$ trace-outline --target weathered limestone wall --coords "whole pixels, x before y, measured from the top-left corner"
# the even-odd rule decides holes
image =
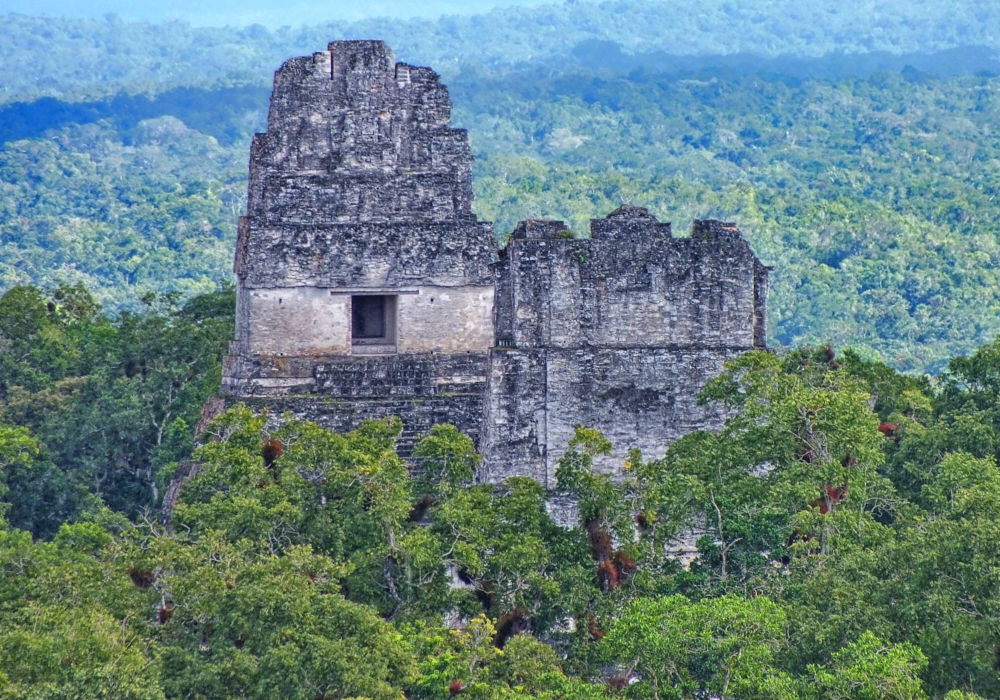
[[[248,306],[248,350],[251,355],[274,355],[278,356],[350,354],[351,347],[350,326],[350,296],[331,294],[328,289],[312,287],[295,287],[274,289],[247,289],[246,302]]]
[[[492,317],[494,290],[491,286],[442,287],[421,287],[418,294],[399,296],[399,329],[398,352],[403,353],[418,353],[433,352],[445,354],[473,352],[481,352],[492,347],[494,343]]]
[[[397,443],[397,452],[403,459],[409,459],[414,445],[429,432],[435,424],[450,423],[478,443],[482,424],[483,396],[482,392],[473,394],[410,398],[391,396],[367,399],[339,399],[323,395],[255,397],[242,398],[241,402],[258,412],[266,409],[274,416],[283,416],[286,412],[298,419],[313,421],[337,433],[344,433],[358,428],[364,420],[376,420],[398,415],[403,421],[403,432]]]
[[[560,238],[561,222],[548,222],[523,224],[515,231],[498,268],[498,298],[496,320],[498,337],[518,347],[572,348],[577,347],[754,347],[758,300],[755,287],[767,274],[734,226],[729,230],[719,222],[700,222],[691,238],[673,239],[669,224],[661,224],[639,208],[621,208],[606,219],[593,221],[591,240]],[[707,227],[717,223],[715,233]]]
[[[530,476],[549,488],[555,488],[555,469],[578,425],[599,429],[615,446],[610,456],[595,458],[595,471],[619,475],[629,448],[638,448],[648,460],[662,457],[669,443],[694,430],[719,427],[724,417],[713,407],[697,406],[696,396],[708,379],[719,374],[725,361],[739,354],[736,350],[590,348],[586,349],[496,349],[491,355],[481,452],[485,455],[480,478],[496,483],[511,476]]]
[[[492,285],[491,265],[496,258],[491,225],[487,223],[446,222],[417,224],[403,222],[390,224],[338,224],[327,226],[286,225],[280,229],[254,230],[252,223],[246,227],[251,241],[236,271],[246,286],[271,288],[301,286],[348,287],[426,284],[439,286]]]
[[[248,211],[251,218],[263,214],[267,223],[327,224],[366,221],[437,221],[459,219],[472,220],[471,162],[466,131],[449,128],[451,106],[448,92],[432,69],[397,64],[390,49],[382,41],[340,41],[331,43],[327,51],[287,61],[276,73],[266,134],[257,134],[252,143]]]
[[[223,391],[233,397],[248,397],[277,411],[287,405],[340,431],[354,428],[362,419],[396,413],[402,417],[409,435],[417,424],[429,429],[428,421],[451,422],[479,435],[487,352],[493,345],[493,265],[496,256],[491,223],[478,221],[472,211],[471,158],[466,131],[450,128],[450,97],[433,70],[396,63],[390,49],[380,41],[340,41],[309,57],[290,59],[276,72],[266,134],[256,134],[251,147],[247,216],[240,221],[234,267],[238,280],[237,336],[224,370]],[[387,296],[385,319],[390,331],[380,340],[353,338],[352,299],[362,296]]]
[[[497,302],[495,306],[498,346],[491,355],[483,439],[483,478],[494,482],[513,475],[528,475],[553,488],[555,469],[577,425],[598,428],[615,444],[612,455],[594,460],[596,469],[610,473],[620,470],[629,448],[638,447],[648,459],[661,457],[668,443],[693,430],[718,427],[724,418],[715,408],[697,406],[696,397],[707,381],[720,372],[725,361],[755,347],[763,347],[766,333],[767,268],[760,264],[734,225],[711,221],[696,222],[691,238],[674,239],[669,224],[662,224],[642,209],[624,206],[604,219],[592,221],[591,240],[568,239],[562,222],[525,222],[517,228],[496,266]]]
[[[247,344],[250,355],[303,356],[352,355],[351,330],[351,292],[370,288],[341,288],[293,287],[274,289],[247,289],[244,302],[247,306]],[[397,294],[397,315],[396,353],[453,353],[482,352],[493,345],[492,307],[494,290],[492,286],[437,287],[417,286],[409,288],[377,288]]]
[[[398,446],[401,456],[408,457],[414,443],[429,432],[432,425],[450,422],[475,440],[480,439],[487,358],[486,353],[444,356],[431,354],[366,357],[322,357],[304,367],[300,358],[290,358],[280,367],[273,364],[259,368],[263,376],[280,374],[283,382],[285,375],[307,369],[309,385],[282,395],[270,390],[265,396],[243,395],[240,400],[255,409],[267,408],[274,415],[282,415],[287,411],[299,418],[317,422],[337,432],[346,432],[357,428],[363,420],[383,418],[392,415],[401,417],[404,424],[403,434]]]
[[[481,431],[488,355],[482,352],[444,355],[435,353],[370,356],[281,357],[265,356],[227,367],[226,375],[233,376],[242,371],[252,374],[255,380],[235,383],[227,393],[230,401],[238,400],[256,409],[267,408],[275,417],[290,412],[297,417],[315,421],[337,432],[345,432],[357,428],[363,420],[395,415],[403,419],[404,431],[399,446],[400,454],[407,458],[414,442],[427,433],[434,424],[451,423],[478,442]],[[239,362],[234,358],[226,358],[229,363]]]

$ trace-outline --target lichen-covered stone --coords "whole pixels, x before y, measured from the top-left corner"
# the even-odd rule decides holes
[[[691,238],[674,239],[669,224],[661,224],[644,209],[624,206],[604,219],[592,221],[590,240],[567,238],[562,222],[523,222],[514,232],[497,265],[495,320],[499,348],[492,353],[482,443],[484,477],[492,481],[523,474],[553,488],[555,468],[578,424],[600,429],[615,445],[612,455],[595,460],[597,470],[620,472],[627,449],[637,447],[648,457],[661,457],[668,442],[696,429],[719,427],[723,417],[717,409],[697,405],[696,396],[708,379],[720,373],[724,361],[764,343],[767,269],[756,258],[734,224],[696,220]]]
[[[266,133],[256,135],[251,146],[247,216],[240,220],[234,266],[238,281],[237,337],[224,364],[223,394],[280,415],[286,411],[342,431],[357,427],[362,420],[396,413],[404,419],[403,453],[436,422],[451,422],[478,439],[489,349],[493,346],[493,264],[497,258],[491,223],[478,221],[472,212],[471,157],[466,131],[449,127],[451,106],[447,91],[433,70],[396,63],[389,48],[380,41],[339,41],[312,56],[288,60],[276,73]],[[370,294],[390,299],[392,332],[381,342],[356,343],[352,332],[352,306]]]
[[[472,214],[471,157],[466,132],[449,127],[451,100],[433,70],[397,63],[382,41],[332,42],[327,51],[286,62],[276,74],[267,133],[256,135],[252,143],[247,216],[240,221],[235,261],[238,284],[237,336],[224,367],[223,394],[279,416],[286,411],[345,432],[366,419],[398,414],[403,421],[402,455],[435,423],[450,422],[474,438],[485,458],[479,478],[491,481],[527,475],[552,488],[555,466],[578,424],[599,428],[615,443],[614,455],[597,461],[596,469],[618,472],[626,449],[637,446],[649,457],[661,456],[667,443],[692,430],[719,426],[723,416],[715,409],[697,406],[696,395],[729,357],[765,344],[768,270],[757,259],[733,223],[696,221],[690,238],[674,238],[670,227],[641,208],[625,206],[592,223],[589,239],[576,239],[561,222],[538,220],[519,223],[503,250],[495,248],[492,227]],[[373,341],[357,331],[352,309],[363,309],[365,295],[375,295],[392,331]]]

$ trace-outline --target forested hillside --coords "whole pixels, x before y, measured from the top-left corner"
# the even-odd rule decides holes
[[[693,217],[736,219],[760,256],[775,268],[771,301],[771,341],[783,345],[830,342],[855,347],[903,369],[937,372],[949,358],[990,341],[1000,330],[998,168],[1000,153],[994,125],[1000,117],[999,80],[986,74],[940,77],[911,68],[864,77],[808,78],[719,67],[692,67],[664,72],[577,68],[556,71],[530,67],[498,77],[482,69],[467,69],[450,80],[456,124],[469,128],[475,152],[476,211],[504,234],[521,218],[562,218],[584,236],[589,218],[603,216],[624,202],[648,207],[683,236]],[[244,205],[249,134],[264,128],[267,88],[181,88],[157,94],[75,103],[49,99],[0,109],[0,251],[0,286],[83,282],[108,309],[134,305],[144,291],[208,292],[230,275],[235,222]]]
[[[181,21],[162,24],[126,23],[111,15],[102,21],[6,15],[0,23],[0,103],[47,95],[78,100],[110,96],[119,92],[148,93],[183,86],[205,87],[268,83],[273,70],[286,58],[323,49],[330,40],[348,38],[384,38],[395,50],[399,59],[432,66],[449,79],[469,64],[503,70],[528,62],[560,63],[579,43],[594,40],[617,42],[629,53],[658,51],[680,55],[730,54],[739,52],[819,56],[836,52],[929,52],[961,46],[1000,47],[1000,9],[988,2],[923,0],[775,0],[764,5],[755,0],[609,0],[601,3],[572,0],[559,4],[498,9],[484,15],[442,17],[438,20],[375,20],[304,27],[286,27],[272,33],[258,24],[244,29],[194,28]]]

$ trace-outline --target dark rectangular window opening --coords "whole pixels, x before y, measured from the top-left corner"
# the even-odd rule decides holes
[[[357,345],[395,345],[395,317],[396,297],[379,295],[356,295],[351,297],[352,335],[352,344]]]

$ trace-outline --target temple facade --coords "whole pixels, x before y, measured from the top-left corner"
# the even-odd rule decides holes
[[[436,423],[451,423],[473,438],[484,458],[479,479],[491,481],[526,475],[553,487],[555,464],[578,424],[600,429],[616,447],[596,468],[615,471],[629,447],[638,447],[649,457],[661,456],[668,442],[694,429],[718,427],[722,416],[696,403],[697,392],[736,354],[765,346],[768,273],[733,224],[697,220],[689,237],[678,238],[644,209],[626,206],[591,223],[590,238],[576,238],[558,221],[524,221],[498,247],[491,223],[478,221],[472,210],[471,156],[466,131],[451,128],[449,93],[432,70],[399,63],[380,41],[339,41],[311,57],[291,59],[277,71],[266,133],[255,135],[251,150],[247,216],[240,220],[235,263],[238,286],[237,335],[224,367],[223,394],[229,400],[313,420],[340,432],[353,429],[366,419],[398,415],[405,425],[399,451],[404,455]]]

